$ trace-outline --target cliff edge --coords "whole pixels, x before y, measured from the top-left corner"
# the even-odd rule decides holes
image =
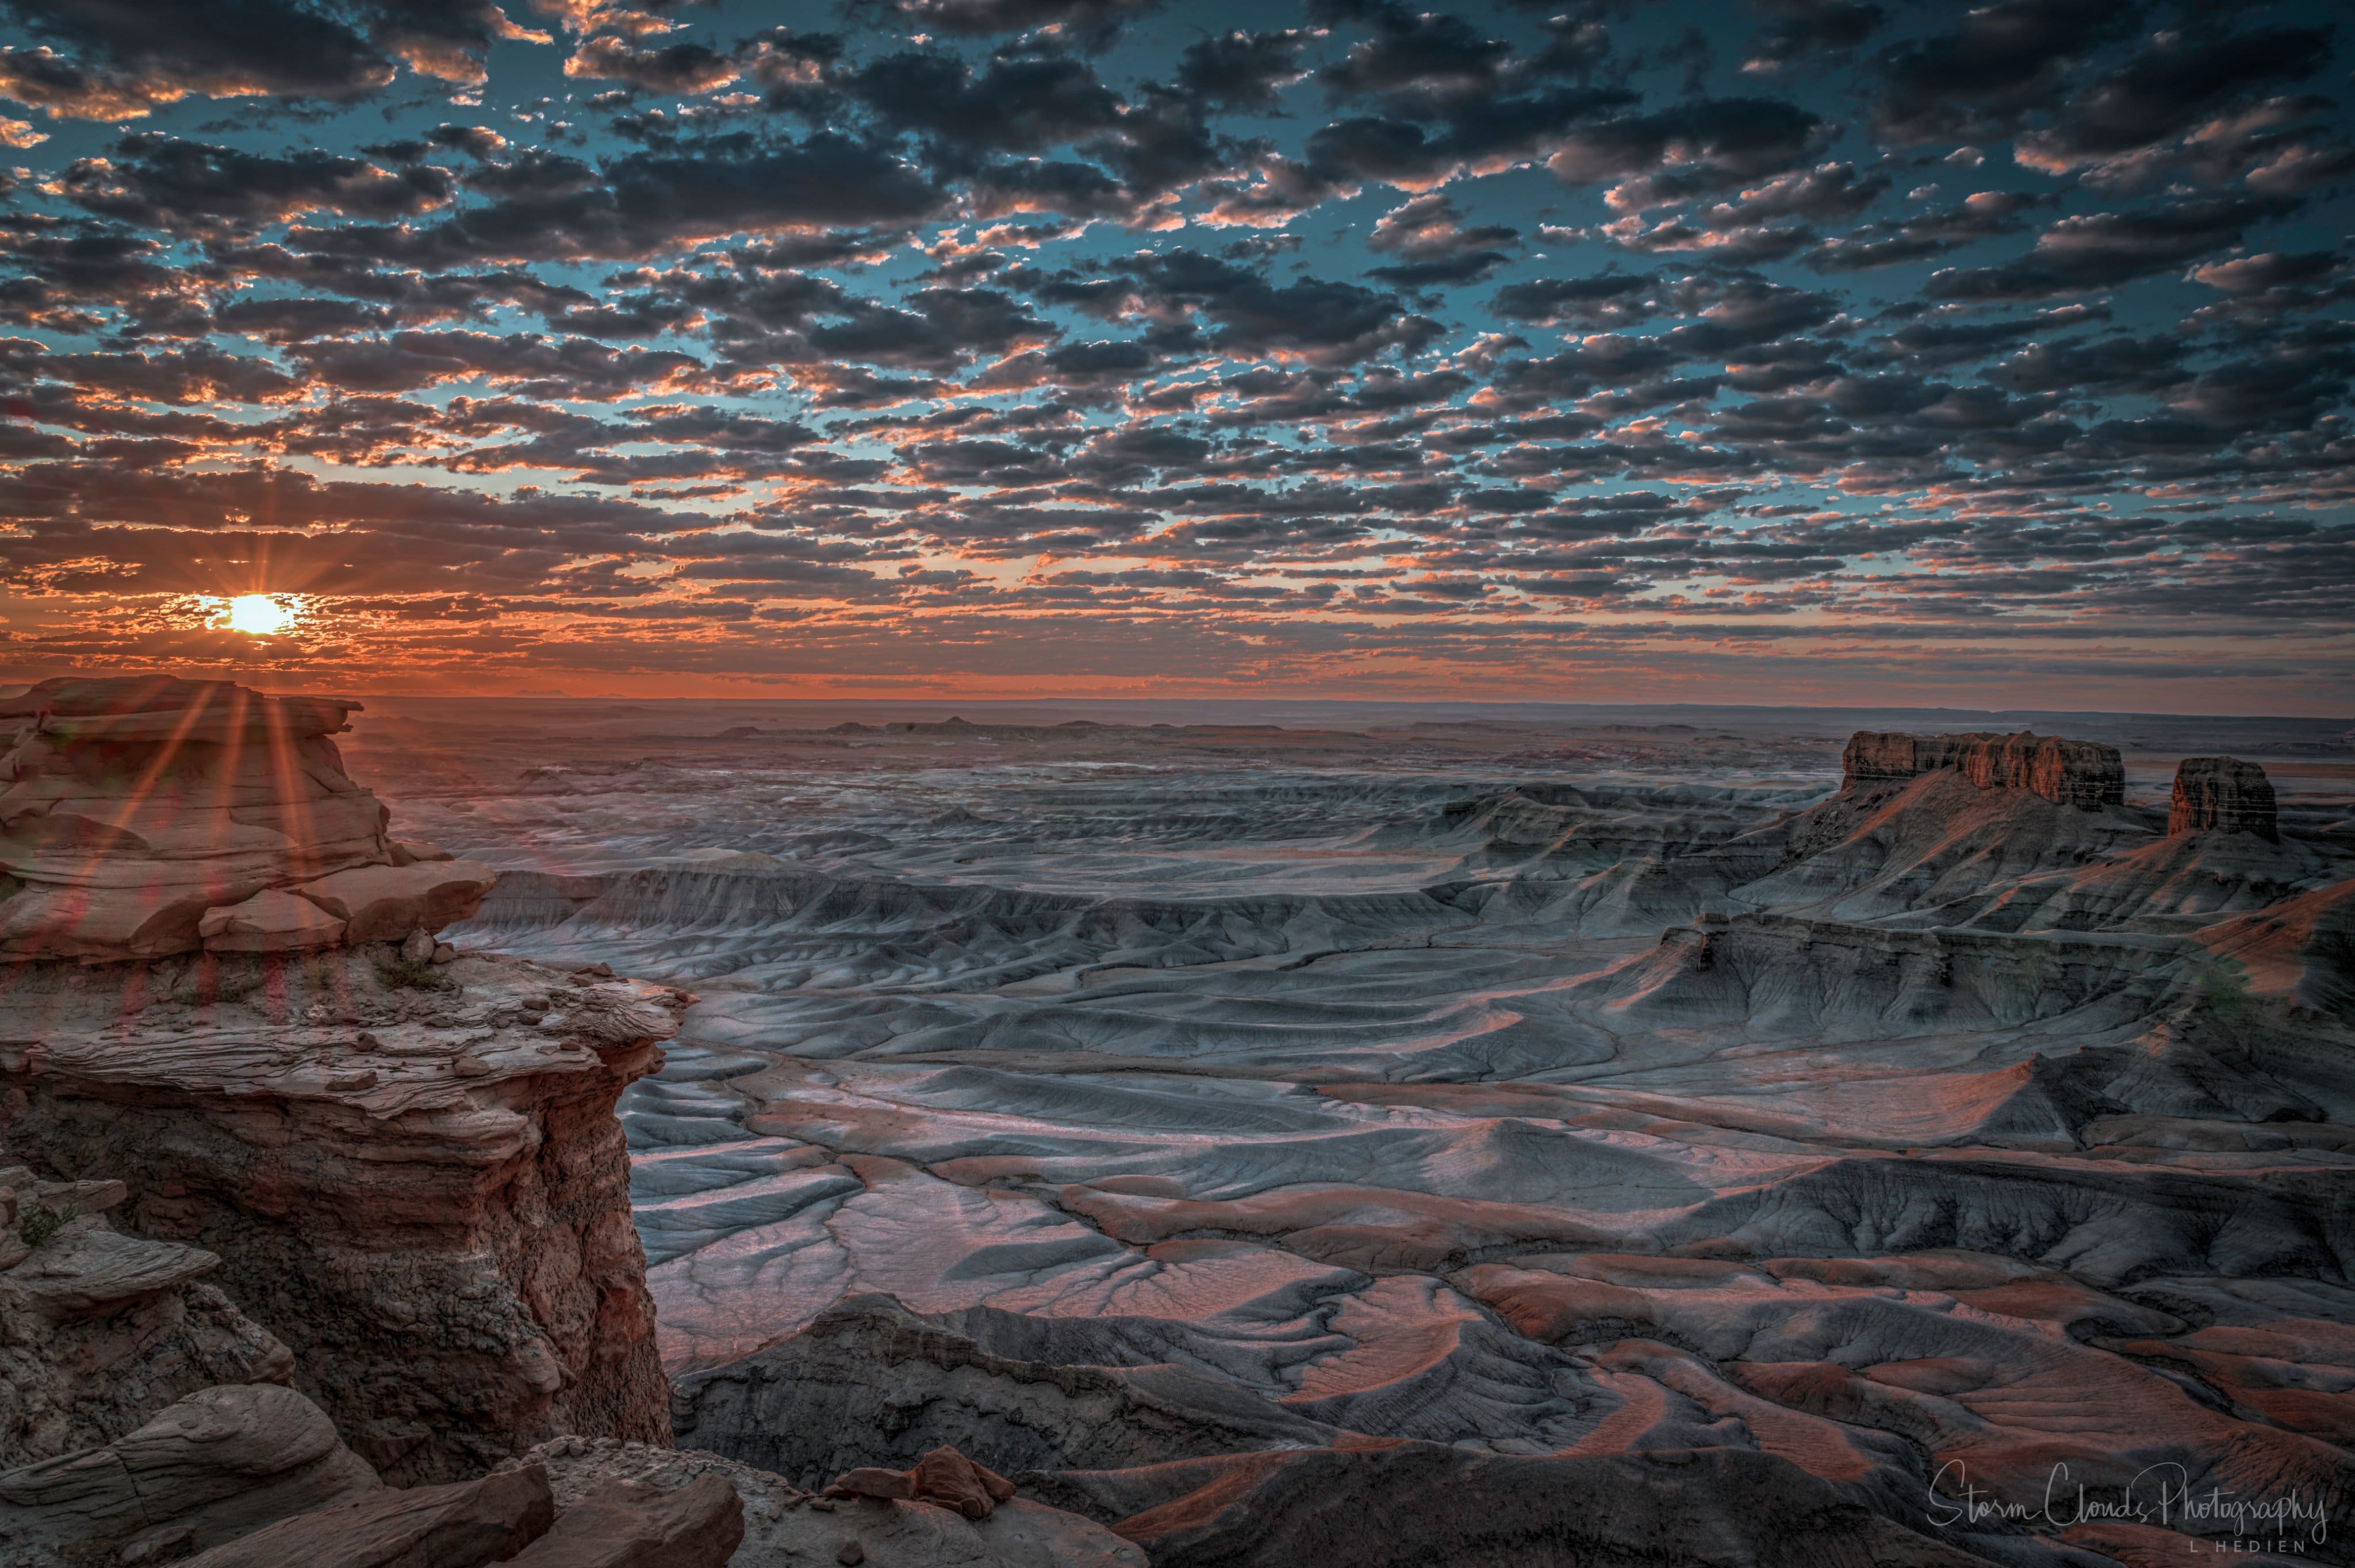
[[[1853,735],[1843,754],[1843,788],[1905,780],[1952,767],[1980,789],[2009,788],[2028,789],[2053,802],[2090,810],[2124,803],[2125,773],[2119,751],[2111,746],[2022,732],[2012,735],[1977,733],[1929,736],[1860,731]]]

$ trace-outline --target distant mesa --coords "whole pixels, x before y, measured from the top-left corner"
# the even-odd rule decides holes
[[[2230,757],[2200,757],[2182,759],[2174,782],[2168,829],[2169,836],[2196,832],[2248,832],[2271,842],[2279,842],[2275,794],[2264,769],[2258,765]]]
[[[2125,772],[2119,751],[2110,746],[2022,732],[2011,735],[1971,733],[1926,736],[1861,731],[1852,736],[1843,754],[1843,789],[1906,780],[1951,767],[1980,789],[2023,788],[2056,803],[2091,810],[2124,802]]]
[[[189,951],[285,952],[429,933],[471,915],[496,874],[489,867],[388,837],[389,810],[348,777],[332,739],[360,704],[344,698],[271,697],[233,683],[154,677],[47,680],[0,704],[0,726],[16,720],[14,739],[0,758],[0,959],[139,960]]]

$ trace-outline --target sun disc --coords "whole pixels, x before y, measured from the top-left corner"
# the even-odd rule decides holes
[[[254,636],[274,635],[286,630],[294,620],[294,611],[290,604],[270,595],[240,595],[229,600],[225,622],[229,630]]]

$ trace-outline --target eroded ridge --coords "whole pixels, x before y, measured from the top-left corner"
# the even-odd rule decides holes
[[[814,1488],[846,1467],[904,1468],[945,1444],[1175,1563],[1497,1561],[1752,1561],[1796,1541],[1881,1562],[2122,1563],[2231,1540],[2230,1523],[2044,1516],[2053,1469],[2115,1503],[2153,1475],[2347,1518],[2355,1418],[2350,846],[2318,796],[2285,796],[2270,838],[2227,810],[2169,832],[2169,774],[2106,743],[2007,736],[1912,737],[1901,777],[1882,731],[1829,745],[1704,773],[1698,739],[1668,767],[1495,761],[1438,748],[1382,766],[1380,737],[1260,736],[1252,775],[1196,736],[1099,733],[1111,778],[1066,734],[961,725],[884,730],[707,765],[676,751],[613,768],[563,752],[433,829],[517,870],[487,897],[471,938],[568,963],[601,959],[698,991],[664,1071],[623,1096],[679,1437]],[[601,863],[549,853],[600,832]],[[1956,1512],[1960,1486],[2001,1507]]]
[[[658,1067],[692,994],[612,969],[456,950],[441,931],[474,913],[493,872],[387,833],[388,810],[347,778],[328,735],[357,705],[268,698],[218,682],[48,682],[27,696],[1,810],[16,879],[0,884],[13,942],[0,960],[0,1566],[112,1568],[183,1560],[205,1568],[282,1568],[287,1563],[774,1568],[815,1550],[846,1563],[871,1543],[877,1568],[1144,1568],[1136,1548],[1045,1503],[1011,1499],[995,1523],[940,1510],[941,1477],[985,1473],[945,1453],[879,1518],[840,1517],[837,1501],[714,1456],[676,1454],[617,1099]]]

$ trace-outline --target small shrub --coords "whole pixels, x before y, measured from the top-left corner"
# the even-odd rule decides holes
[[[266,980],[261,965],[250,959],[217,959],[206,954],[190,962],[185,973],[169,988],[168,999],[182,1005],[197,1006],[240,1001],[261,989]]]
[[[453,981],[441,967],[433,965],[431,961],[413,962],[396,956],[390,959],[379,958],[373,962],[378,982],[388,989],[397,989],[432,991],[446,991],[453,989]]]
[[[2211,965],[2201,973],[2197,983],[2197,996],[2219,1019],[2231,1019],[2242,1012],[2249,1002],[2248,976],[2245,967],[2235,959],[2221,959]]]
[[[18,1229],[20,1238],[27,1246],[37,1249],[52,1238],[66,1223],[66,1216],[47,1207],[37,1206],[31,1209],[21,1217]]]

